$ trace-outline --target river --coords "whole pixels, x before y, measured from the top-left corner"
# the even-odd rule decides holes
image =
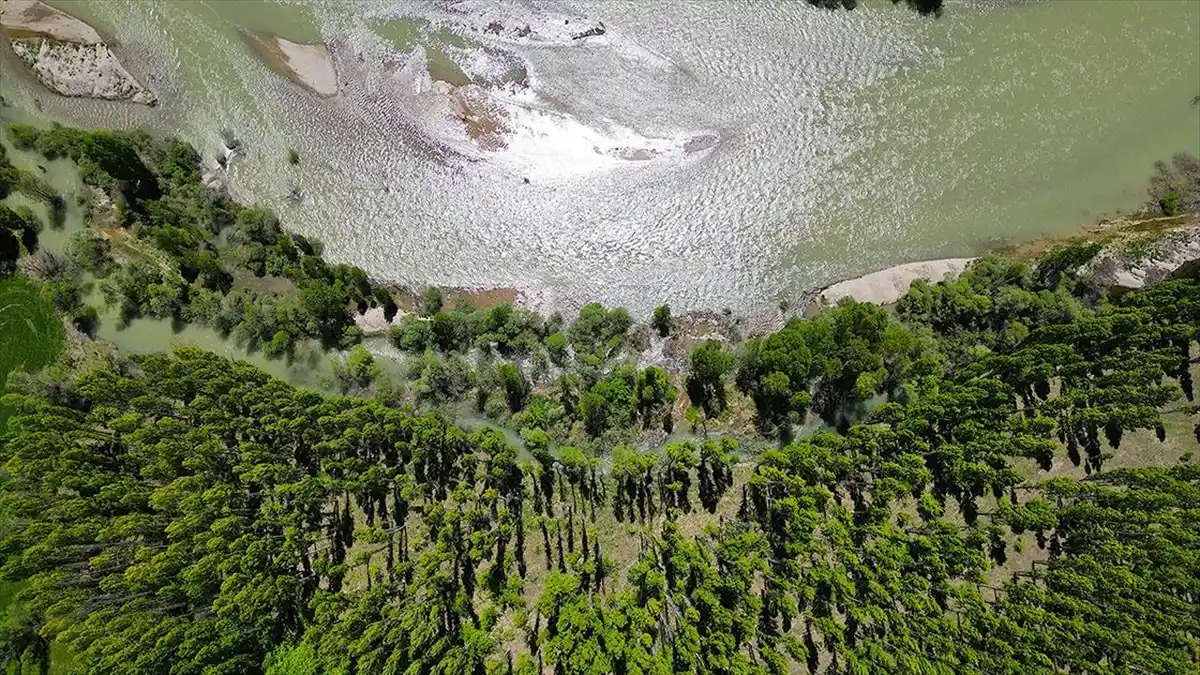
[[[274,206],[290,228],[321,237],[331,258],[357,263],[378,278],[406,284],[518,288],[541,308],[571,308],[593,299],[626,306],[640,315],[664,300],[677,309],[764,310],[813,287],[906,261],[973,254],[987,247],[1067,231],[1141,204],[1153,164],[1181,151],[1200,152],[1200,2],[1110,2],[948,3],[941,19],[923,17],[887,2],[866,2],[853,12],[819,10],[792,0],[749,4],[706,0],[653,3],[610,0],[460,5],[401,1],[234,2],[117,0],[73,2],[50,2],[115,37],[131,71],[160,95],[159,108],[66,98],[47,93],[5,58],[0,80],[6,98],[18,108],[72,124],[148,128],[189,139],[211,157],[220,151],[223,128],[241,138],[248,151],[230,170],[236,194]],[[501,93],[512,129],[502,149],[468,148],[424,106],[431,83],[421,64],[424,53],[435,66],[451,62],[479,82],[499,61],[526,71],[528,88],[508,86]],[[267,68],[245,36],[264,33],[331,45],[342,86],[337,98],[320,99]],[[577,40],[523,40],[461,27],[494,16],[511,21],[602,21],[606,33]],[[716,140],[695,153],[679,150],[696,138]],[[300,151],[299,166],[284,162],[288,147]],[[650,158],[614,157],[642,147]],[[297,205],[286,198],[294,187],[303,197]]]

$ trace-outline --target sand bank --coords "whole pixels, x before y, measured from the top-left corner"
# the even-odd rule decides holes
[[[85,44],[95,44],[102,43],[103,39],[93,27],[74,17],[35,0],[0,0],[0,24],[4,27],[5,35],[11,39],[34,37],[47,37],[58,41]]]
[[[319,96],[325,98],[333,98],[339,91],[337,72],[328,48],[325,44],[305,44],[292,42],[276,36],[257,34],[250,37],[250,41],[268,66],[281,75]]]
[[[882,305],[896,302],[907,293],[913,281],[920,279],[935,282],[960,274],[974,258],[949,258],[943,259],[910,263],[896,266],[837,283],[822,290],[815,299],[816,304],[834,305],[843,298],[851,297],[859,301]]]

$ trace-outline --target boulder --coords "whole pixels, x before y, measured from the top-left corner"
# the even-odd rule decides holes
[[[1189,225],[1160,234],[1134,235],[1119,240],[1107,246],[1082,269],[1083,273],[1090,273],[1098,290],[1115,293],[1139,289],[1147,285],[1175,277],[1183,270],[1190,270],[1200,258],[1200,222],[1193,222]]]
[[[95,29],[79,19],[34,0],[0,0],[0,26],[13,51],[48,89],[64,96],[126,101],[152,106],[157,104],[157,98],[127,71]]]

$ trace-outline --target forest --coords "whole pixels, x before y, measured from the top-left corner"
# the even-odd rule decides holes
[[[662,305],[646,327],[620,309],[588,304],[569,320],[508,306],[446,308],[437,289],[408,310],[358,268],[324,262],[319,243],[285,231],[267,211],[239,205],[204,185],[191,147],[138,134],[15,127],[8,131],[16,146],[74,159],[89,190],[92,228],[76,235],[41,286],[54,309],[83,332],[94,319],[78,289],[93,278],[121,316],[151,315],[210,325],[284,359],[306,341],[340,352],[337,380],[325,391],[298,388],[247,364],[188,347],[165,354],[123,355],[104,349],[70,349],[42,371],[12,373],[0,405],[9,415],[0,437],[0,579],[18,590],[0,613],[0,665],[12,673],[385,674],[1185,673],[1200,670],[1200,429],[1194,379],[1200,372],[1200,278],[1192,271],[1121,295],[1097,292],[1080,269],[1099,249],[1088,243],[1060,246],[1031,263],[988,254],[953,281],[917,282],[894,308],[846,301],[749,339],[701,339],[690,342],[680,370],[638,363],[644,345],[678,334],[681,320]],[[400,318],[388,338],[404,362],[393,374],[362,343],[352,313],[373,306]],[[55,257],[37,246],[37,218],[7,210],[13,260]],[[69,669],[53,665],[55,652],[69,653]]]

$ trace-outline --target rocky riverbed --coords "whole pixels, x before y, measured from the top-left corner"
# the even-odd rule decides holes
[[[35,0],[0,0],[0,23],[5,39],[13,51],[30,69],[42,84],[52,91],[64,96],[94,98],[135,103],[153,106],[158,102],[156,96],[129,73],[108,45],[93,27],[74,17]]]

